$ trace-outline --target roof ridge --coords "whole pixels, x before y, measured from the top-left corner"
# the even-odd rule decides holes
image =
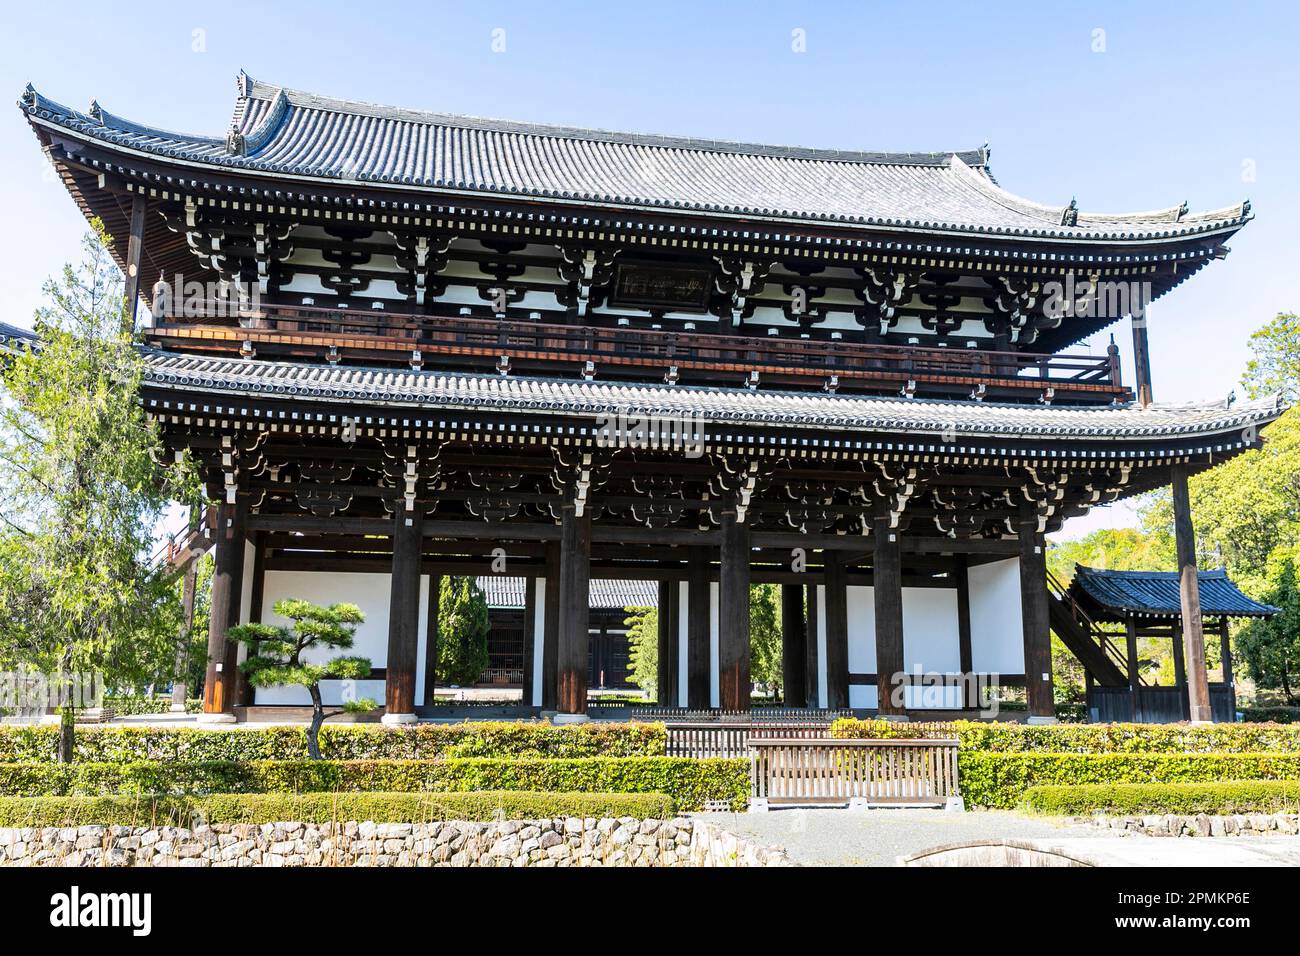
[[[989,151],[987,144],[977,149],[938,152],[845,150],[776,144],[768,144],[663,134],[648,134],[598,128],[549,124],[391,106],[364,101],[326,96],[256,80],[241,71],[238,84],[241,98],[272,100],[283,93],[290,105],[338,113],[379,117],[436,126],[447,126],[473,130],[654,147],[835,162],[943,167],[956,155],[964,162],[981,167],[987,167]]]

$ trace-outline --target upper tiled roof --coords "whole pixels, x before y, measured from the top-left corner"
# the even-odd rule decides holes
[[[658,600],[658,584],[653,581],[606,579],[592,578],[589,584],[589,607],[595,609],[618,609],[634,607],[656,607]],[[525,606],[525,578],[492,575],[477,578],[478,585],[485,593],[488,606],[495,608],[521,608]]]
[[[1105,570],[1076,566],[1076,573],[1070,589],[1084,593],[1103,608],[1117,614],[1136,612],[1142,616],[1181,616],[1179,572],[1153,572]],[[1224,569],[1199,571],[1199,591],[1202,613],[1206,615],[1224,615],[1242,617],[1266,617],[1279,612],[1278,608],[1255,601],[1243,594],[1228,577]]]
[[[590,418],[610,414],[696,417],[705,424],[786,426],[796,428],[911,433],[941,441],[946,433],[960,437],[1081,438],[1145,441],[1256,429],[1276,418],[1282,409],[1275,397],[1251,402],[1110,407],[1075,407],[777,391],[496,376],[219,358],[146,349],[146,384],[172,389],[315,402],[354,401],[361,404],[433,411],[485,411],[571,415]]]
[[[238,98],[229,134],[223,138],[176,133],[126,121],[93,104],[85,114],[52,101],[28,87],[19,103],[33,123],[52,125],[85,138],[176,161],[217,166],[269,175],[447,192],[547,198],[567,202],[791,221],[807,220],[892,229],[973,233],[1010,238],[1058,238],[1121,242],[1176,238],[1237,229],[1250,217],[1249,202],[1203,213],[1189,213],[1185,204],[1149,212],[1115,215],[1080,213],[1074,203],[1047,206],[1022,199],[1000,188],[988,171],[988,150],[932,153],[872,153],[771,146],[549,126],[400,109],[318,96],[257,82],[240,73]]]

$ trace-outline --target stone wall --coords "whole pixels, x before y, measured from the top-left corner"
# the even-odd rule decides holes
[[[559,818],[533,821],[397,823],[335,823],[213,824],[191,828],[112,826],[0,828],[0,866],[578,866],[791,866],[781,849],[757,847],[707,822],[688,818],[665,820]]]
[[[1112,830],[1136,832],[1156,836],[1197,837],[1245,836],[1254,835],[1294,835],[1300,832],[1300,814],[1278,814],[1223,815],[1186,815],[1098,816],[1078,818],[1073,821]]]

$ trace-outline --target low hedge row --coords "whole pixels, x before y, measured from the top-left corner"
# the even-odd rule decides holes
[[[1213,814],[1219,815],[1294,812],[1300,811],[1300,782],[1270,781],[1229,781],[1209,783],[1165,783],[1089,784],[1073,786],[1036,786],[1029,789],[1019,803],[1019,809],[1033,813],[1080,816],[1100,812],[1113,815],[1172,814],[1176,815]]]
[[[746,806],[750,788],[749,761],[742,759],[704,759],[657,757],[596,757],[575,759],[453,759],[434,761],[404,760],[290,760],[179,762],[140,761],[117,763],[86,762],[67,764],[33,763],[0,764],[0,796],[63,796],[111,794],[152,794],[494,791],[666,793],[680,811],[700,810],[708,801],[724,801],[737,810]]]
[[[170,695],[148,697],[140,695],[124,695],[122,696],[106,696],[103,700],[103,706],[113,711],[117,716],[128,715],[157,715],[169,713],[172,702]],[[200,713],[202,708],[202,698],[187,698],[185,702],[185,713]]]
[[[1101,724],[1033,725],[1005,722],[956,721],[939,723],[914,723],[844,718],[833,722],[829,735],[839,738],[955,737],[963,751],[1080,753],[1085,754],[1120,753],[1300,753],[1300,726],[1256,724]]]
[[[1300,754],[1240,753],[1215,754],[1117,753],[1087,754],[1071,753],[958,751],[959,784],[967,805],[1003,809],[1014,809],[1031,787],[1047,785],[1071,787],[1096,784],[1207,782],[1242,780],[1300,781]]]
[[[354,821],[419,823],[442,820],[487,821],[499,819],[547,819],[559,817],[665,819],[674,815],[673,800],[663,793],[558,793],[483,791],[451,793],[414,793],[392,792],[277,794],[212,794],[205,796],[144,796],[0,797],[0,827],[33,827],[97,825],[165,825],[191,827],[201,823],[211,824],[296,822],[321,823]]]
[[[1261,707],[1242,708],[1242,719],[1247,722],[1254,723],[1268,722],[1288,724],[1300,724],[1300,707],[1280,706],[1261,706]]]
[[[320,736],[322,754],[328,759],[349,760],[468,758],[556,758],[661,756],[666,753],[666,733],[662,723],[594,723],[566,726],[518,722],[468,722],[457,724],[419,724],[408,727],[351,724],[323,726]],[[77,730],[75,760],[91,762],[172,761],[196,762],[306,759],[306,734],[302,727],[275,726],[225,730],[165,727],[90,727]],[[53,762],[57,755],[58,728],[49,726],[0,726],[0,762]]]

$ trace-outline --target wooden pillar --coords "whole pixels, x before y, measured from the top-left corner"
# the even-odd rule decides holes
[[[782,665],[782,680],[785,705],[791,707],[809,707],[806,679],[807,653],[807,626],[804,603],[804,587],[800,585],[782,584],[781,589]]]
[[[172,700],[169,710],[174,713],[185,713],[189,688],[187,672],[194,619],[194,612],[197,569],[200,556],[194,555],[185,566],[182,584],[182,620],[175,661]]]
[[[536,627],[537,595],[540,579],[529,576],[524,579],[523,638],[521,693],[521,703],[525,706],[532,706],[534,694],[534,674]]]
[[[1024,512],[1018,524],[1020,552],[1019,558],[1026,690],[1029,719],[1035,723],[1055,721],[1046,566],[1046,551],[1044,535],[1038,530],[1038,518],[1031,512]]]
[[[1171,484],[1174,512],[1176,547],[1180,578],[1180,589],[1182,620],[1182,640],[1186,657],[1185,664],[1188,692],[1188,715],[1192,722],[1208,722],[1212,720],[1209,698],[1199,587],[1194,528],[1191,513],[1188,486],[1188,473],[1185,465],[1174,465],[1171,470]]]
[[[260,623],[262,619],[265,576],[264,531],[250,534],[253,560],[249,593],[250,601],[247,618],[250,623]],[[246,707],[254,705],[255,689],[241,670],[237,670],[234,697],[237,706]],[[247,654],[256,653],[257,645],[247,648]],[[242,596],[242,579],[240,592]]]
[[[238,660],[238,642],[226,640],[226,630],[239,622],[244,556],[246,503],[241,497],[236,504],[222,503],[217,506],[217,524],[214,554],[214,568],[210,591],[208,662],[205,678],[203,713],[208,721],[233,721]]]
[[[821,706],[819,691],[819,673],[820,669],[819,656],[819,588],[815,582],[806,586],[806,648],[804,681],[806,705],[813,708]]]
[[[967,555],[955,555],[956,567],[955,576],[958,622],[959,656],[959,667],[963,676],[962,695],[962,706],[967,709],[978,709],[983,705],[979,698],[979,688],[974,675],[968,567],[969,561]]]
[[[825,606],[827,694],[827,707],[831,709],[841,709],[849,707],[847,591],[843,558],[840,552],[827,550],[824,554],[825,580]]]
[[[132,197],[129,226],[126,269],[124,279],[124,311],[122,323],[125,331],[131,334],[134,330],[134,319],[140,292],[143,250],[143,239],[147,201],[141,193],[135,193]]]
[[[1229,618],[1225,616],[1220,619],[1219,628],[1222,679],[1223,683],[1230,686],[1234,684],[1233,662],[1230,638],[1230,631]]]
[[[902,608],[902,577],[900,531],[891,527],[888,517],[879,517],[874,521],[873,534],[874,556],[873,581],[875,621],[878,712],[883,716],[901,716],[905,714],[905,675]]]
[[[399,498],[395,516],[392,543],[393,550],[390,587],[390,604],[385,689],[385,713],[381,721],[387,724],[415,722],[415,675],[418,645],[419,602],[421,571],[422,521],[419,510],[405,510]]]
[[[1147,317],[1143,316],[1131,316],[1137,399],[1140,405],[1144,408],[1150,405],[1152,401],[1151,372],[1147,330]]]
[[[708,548],[692,547],[688,557],[687,648],[688,680],[687,685],[688,707],[697,710],[709,709],[711,705],[711,612],[710,562]]]
[[[429,574],[429,600],[426,627],[426,658],[425,685],[423,691],[425,706],[432,706],[436,701],[437,671],[439,652],[439,619],[442,584],[442,574]]]
[[[1131,719],[1136,722],[1140,722],[1142,717],[1139,692],[1140,684],[1136,622],[1132,613],[1125,615],[1127,665],[1131,704],[1130,705]]]
[[[680,602],[678,581],[660,581],[658,585],[658,607],[657,611],[658,631],[656,693],[658,705],[662,707],[676,707],[678,702],[679,644],[680,625],[679,620]]]
[[[748,711],[752,704],[750,672],[750,617],[749,596],[751,573],[750,535],[749,526],[739,519],[733,509],[729,508],[722,514],[719,579],[719,707],[725,711]]]
[[[548,542],[545,548],[545,563],[548,571],[545,581],[543,619],[544,623],[542,681],[542,711],[555,711],[558,705],[558,674],[560,611],[561,598],[560,583],[561,550],[559,542]]]
[[[563,507],[561,525],[559,580],[560,601],[558,627],[557,681],[557,714],[585,717],[587,708],[589,653],[589,614],[591,511],[586,508],[579,517],[573,504],[568,502]]]
[[[1185,661],[1185,653],[1182,629],[1178,624],[1170,625],[1171,650],[1173,658],[1175,687],[1186,688],[1187,684],[1187,673]]]

